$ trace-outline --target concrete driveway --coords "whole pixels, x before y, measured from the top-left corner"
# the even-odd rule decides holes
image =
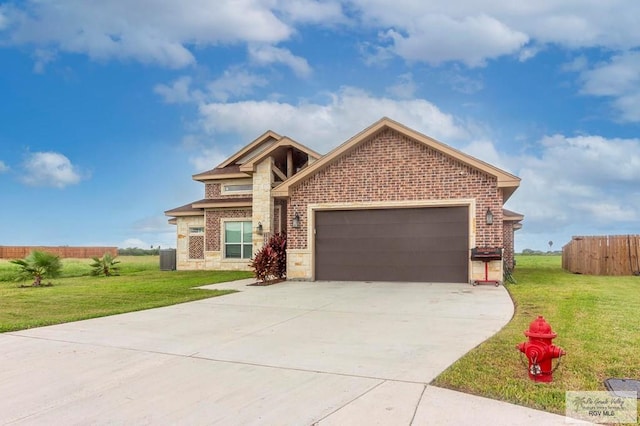
[[[513,305],[504,287],[449,284],[397,283],[288,282],[266,287],[247,287],[247,281],[215,285],[216,288],[240,288],[240,293],[174,306],[0,335],[0,424],[147,424],[302,425],[387,424],[391,425],[467,423],[471,418],[475,424],[563,424],[565,418],[426,385],[456,359],[503,327],[512,316]]]

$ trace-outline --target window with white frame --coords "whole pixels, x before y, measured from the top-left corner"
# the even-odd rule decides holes
[[[228,221],[224,223],[224,255],[226,259],[250,259],[252,255],[252,221]]]
[[[253,185],[251,184],[228,184],[223,187],[224,192],[247,192],[252,191]]]
[[[233,180],[223,181],[220,183],[221,195],[247,194],[251,194],[253,188],[252,179],[243,179],[241,180]]]

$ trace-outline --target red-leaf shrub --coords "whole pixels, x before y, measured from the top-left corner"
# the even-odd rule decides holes
[[[266,244],[255,254],[250,264],[254,271],[254,274],[257,279],[263,282],[276,279],[282,279],[286,277],[286,237],[285,233],[279,234],[276,233],[270,237]]]

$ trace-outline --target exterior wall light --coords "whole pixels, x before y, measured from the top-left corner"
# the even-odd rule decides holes
[[[258,224],[256,228],[256,230],[257,234],[262,235],[263,231],[263,226],[260,221],[259,223],[258,221]]]
[[[490,209],[491,208],[487,208],[486,215],[486,224],[488,225],[492,225],[493,223],[493,214]]]
[[[292,228],[299,228],[300,226],[300,217],[298,213],[296,212],[292,220]]]

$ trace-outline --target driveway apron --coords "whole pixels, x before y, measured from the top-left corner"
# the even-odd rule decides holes
[[[0,334],[0,424],[205,424],[242,425],[383,424],[396,425],[449,423],[452,409],[460,414],[462,407],[442,408],[475,401],[479,406],[495,407],[494,417],[501,418],[508,408],[521,415],[522,424],[543,420],[554,422],[564,418],[501,403],[477,401],[473,397],[428,386],[431,380],[462,355],[501,329],[511,318],[514,306],[504,287],[422,283],[316,282],[287,282],[265,287],[246,286],[251,280],[204,287],[239,289],[239,293],[168,307],[9,333]]]

